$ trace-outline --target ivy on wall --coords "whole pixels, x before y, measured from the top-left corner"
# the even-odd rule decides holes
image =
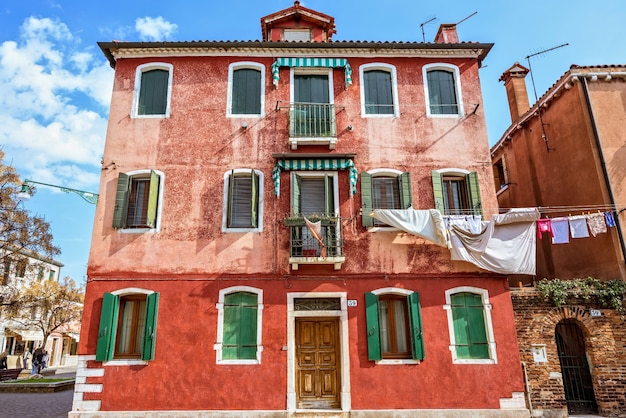
[[[555,279],[543,279],[536,283],[536,287],[543,297],[547,298],[558,307],[562,306],[566,301],[569,296],[580,297],[584,299],[588,299],[594,296],[598,298],[603,307],[608,307],[614,309],[620,314],[623,319],[626,314],[626,309],[624,306],[624,295],[626,292],[626,282],[618,279],[610,280],[600,280],[590,277],[567,280]]]

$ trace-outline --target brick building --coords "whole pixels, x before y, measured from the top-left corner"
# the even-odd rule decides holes
[[[509,101],[512,123],[491,151],[499,208],[537,206],[550,226],[565,224],[566,228],[562,239],[552,238],[550,231],[543,232],[537,247],[537,276],[514,276],[511,283],[519,283],[523,288],[512,292],[521,357],[526,366],[531,404],[536,416],[565,416],[569,413],[600,413],[606,415],[623,413],[626,409],[625,377],[626,373],[626,325],[617,312],[594,300],[570,299],[560,308],[546,305],[531,286],[539,279],[569,279],[592,277],[602,281],[626,279],[624,234],[626,198],[626,139],[623,122],[626,118],[623,102],[626,94],[626,66],[573,66],[530,108],[525,80],[529,70],[517,63],[502,74]],[[576,229],[582,219],[583,230]]]
[[[527,417],[512,307],[506,277],[453,259],[448,248],[401,231],[369,215],[375,210],[413,211],[434,216],[453,213],[481,216],[482,208],[496,207],[478,70],[493,44],[459,42],[455,25],[443,25],[433,43],[334,41],[335,19],[294,2],[294,6],[261,18],[261,41],[143,42],[104,42],[99,45],[116,71],[89,264],[74,405],[70,416],[114,416],[123,410],[153,416],[292,416],[297,413],[319,416],[448,416],[452,413],[492,417]]]

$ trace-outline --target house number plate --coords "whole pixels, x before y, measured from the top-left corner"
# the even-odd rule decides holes
[[[601,316],[601,312],[602,311],[598,310],[591,309],[590,312],[590,316],[593,317],[599,317]]]
[[[347,306],[350,307],[356,307],[357,305],[357,300],[347,300]]]

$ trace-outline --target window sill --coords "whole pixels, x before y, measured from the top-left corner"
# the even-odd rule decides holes
[[[106,362],[102,362],[104,367],[111,366],[128,366],[143,365],[147,365],[148,361],[147,360],[135,359],[114,359]]]
[[[420,360],[414,359],[382,359],[384,360],[379,360],[375,362],[378,365],[399,365],[416,364],[420,364],[421,362]]]
[[[328,136],[330,137],[289,137],[289,144],[292,150],[297,150],[299,145],[328,145],[329,149],[335,149],[337,141],[336,135],[335,137]]]
[[[134,119],[162,119],[169,118],[169,114],[165,114],[145,115],[140,115],[134,114],[136,115],[131,115],[131,118]]]
[[[368,232],[399,232],[400,230],[399,228],[393,227],[385,226],[387,227],[379,226],[375,226],[367,229]]]
[[[507,184],[506,184],[497,191],[496,194],[498,196],[504,192],[509,189],[509,185]]]
[[[493,364],[497,364],[495,360],[493,359],[453,359],[453,364],[480,364],[484,365],[487,364],[491,365]]]
[[[299,264],[319,264],[317,265],[326,264],[334,264],[334,270],[340,270],[345,260],[344,256],[339,257],[324,257],[326,258],[318,257],[290,257],[289,262],[291,265],[292,270],[298,270]]]
[[[262,118],[266,115],[262,114],[234,114],[228,113],[227,112],[226,117],[231,118]]]
[[[222,232],[225,233],[257,233],[262,232],[262,228],[222,228]]]
[[[158,232],[158,228],[123,228],[118,230],[120,233],[129,234],[153,233]]]

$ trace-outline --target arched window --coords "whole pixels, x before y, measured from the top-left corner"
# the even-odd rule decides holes
[[[223,232],[260,232],[263,228],[263,172],[252,169],[234,169],[224,173],[224,204],[222,228]]]
[[[132,117],[169,117],[173,66],[166,63],[149,63],[138,66],[136,72]]]
[[[160,223],[160,215],[162,203],[162,196],[164,173],[154,170],[137,170],[127,173],[119,173],[118,177],[117,188],[113,220],[113,228],[137,231],[142,232],[148,229],[159,229]]]
[[[375,209],[406,209],[412,206],[411,176],[409,172],[404,173],[393,169],[375,169],[361,173],[362,224],[366,227],[379,226],[386,226],[385,224],[369,216],[370,212]]]
[[[227,106],[227,115],[235,117],[238,116],[264,116],[264,92],[265,68],[263,64],[252,62],[237,62],[229,65],[228,91]]]
[[[361,101],[362,115],[366,117],[385,116],[399,116],[396,74],[396,70],[393,65],[381,63],[371,63],[360,66],[361,90]]]
[[[453,116],[457,117],[463,114],[458,67],[447,64],[430,64],[423,67],[424,74],[427,105],[427,114],[430,116]]]

